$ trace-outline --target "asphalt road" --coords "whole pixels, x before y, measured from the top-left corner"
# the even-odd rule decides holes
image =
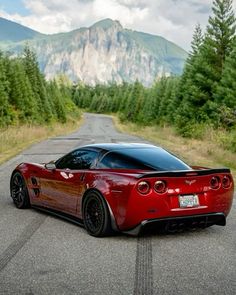
[[[169,235],[151,235],[138,238],[122,235],[104,238],[94,238],[88,235],[84,229],[61,219],[42,213],[33,209],[23,210],[16,209],[12,203],[9,192],[9,180],[12,169],[19,163],[25,161],[45,162],[57,158],[71,149],[84,144],[102,142],[144,142],[142,139],[117,132],[114,127],[110,118],[106,116],[86,114],[84,125],[77,131],[68,136],[53,138],[32,146],[0,167],[0,294],[103,294],[119,294],[123,295],[134,294],[182,294],[236,294],[236,208],[235,201],[225,227],[214,226],[208,229]]]

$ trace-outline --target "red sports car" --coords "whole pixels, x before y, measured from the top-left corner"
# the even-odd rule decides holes
[[[145,227],[164,228],[170,232],[179,231],[186,227],[207,227],[213,225],[225,225],[227,216],[232,205],[234,188],[233,179],[229,169],[210,169],[202,167],[191,167],[163,148],[145,144],[127,144],[97,144],[84,146],[72,151],[56,161],[45,164],[27,163],[22,163],[16,167],[12,174],[10,184],[11,196],[17,208],[26,208],[31,206],[63,217],[84,226],[90,235],[97,236],[104,236],[116,231],[138,235]]]

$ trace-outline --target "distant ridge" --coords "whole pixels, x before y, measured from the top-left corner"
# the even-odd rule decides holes
[[[101,28],[105,30],[110,28],[111,27],[116,26],[122,29],[123,28],[119,21],[110,19],[111,18],[108,18],[101,20],[93,24],[90,28]]]
[[[9,41],[16,42],[34,38],[42,35],[42,34],[27,27],[19,24],[15,22],[0,17],[0,41]]]
[[[178,75],[182,73],[183,67],[187,56],[187,52],[177,45],[169,41],[162,37],[123,28],[119,21],[108,19],[101,20],[89,27],[84,27],[65,33],[61,33],[50,35],[45,35],[13,22],[0,18],[0,49],[19,53],[22,49],[26,40],[28,43],[36,52],[41,70],[45,73],[47,79],[52,79],[57,75],[63,73],[67,75],[72,81],[81,81],[87,84],[107,83],[112,82],[121,83],[124,81],[132,83],[137,80],[148,86],[161,76]]]

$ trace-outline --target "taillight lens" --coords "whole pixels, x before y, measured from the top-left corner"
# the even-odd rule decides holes
[[[138,192],[142,194],[146,194],[149,193],[150,189],[150,187],[149,183],[145,181],[142,181],[138,183],[137,188]]]
[[[231,177],[227,175],[225,175],[222,180],[222,184],[223,188],[228,188],[231,186],[232,180],[231,182]]]
[[[212,189],[218,189],[220,186],[220,178],[216,176],[213,176],[210,181],[210,185]]]
[[[167,185],[165,181],[159,180],[160,181],[156,181],[154,185],[154,188],[157,193],[165,193],[167,189]]]

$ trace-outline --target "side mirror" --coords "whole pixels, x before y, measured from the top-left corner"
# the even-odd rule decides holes
[[[49,170],[55,170],[56,168],[56,166],[54,162],[50,162],[45,164],[45,168]]]

